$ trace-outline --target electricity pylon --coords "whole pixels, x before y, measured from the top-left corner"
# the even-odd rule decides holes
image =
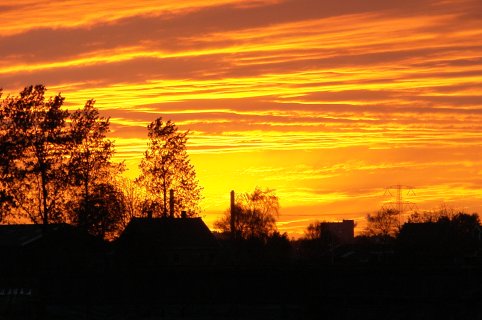
[[[388,202],[384,203],[383,208],[386,209],[394,209],[398,212],[399,220],[399,225],[401,225],[401,217],[403,213],[406,209],[411,210],[415,210],[415,203],[406,200],[405,198],[411,196],[415,196],[414,188],[410,186],[403,185],[397,184],[399,185],[393,185],[386,187],[385,191],[384,196],[389,196],[395,200]]]

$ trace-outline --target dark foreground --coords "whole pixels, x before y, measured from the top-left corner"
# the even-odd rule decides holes
[[[51,274],[45,273],[41,276],[16,278],[11,275],[0,280],[0,319],[482,319],[482,267],[452,266],[439,267],[429,266],[297,266],[278,267],[223,267],[171,268],[133,271],[127,268],[121,271],[99,270],[98,274]]]

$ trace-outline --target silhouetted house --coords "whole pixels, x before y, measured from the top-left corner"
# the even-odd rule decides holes
[[[100,239],[93,237],[85,231],[67,224],[51,224],[46,226],[31,224],[20,224],[18,225],[0,225],[0,273],[5,274],[15,274],[21,276],[27,275],[52,274],[61,275],[98,270],[103,258],[104,242]]]
[[[123,262],[135,267],[180,266],[209,265],[214,264],[218,250],[218,243],[213,235],[201,218],[134,218],[129,223],[117,242],[117,255]]]
[[[320,223],[320,229],[322,237],[330,237],[334,241],[340,244],[349,244],[353,242],[354,238],[354,229],[355,225],[354,220],[344,220],[341,222],[324,222]]]

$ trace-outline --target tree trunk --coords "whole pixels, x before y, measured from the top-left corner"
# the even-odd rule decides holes
[[[88,211],[90,207],[89,182],[89,176],[87,172],[86,178],[84,182],[84,208],[83,212],[80,212],[79,221],[79,226],[82,228],[87,228],[87,219]]]
[[[43,225],[48,225],[49,221],[48,222],[49,215],[47,201],[48,191],[47,193],[45,171],[42,169],[43,165],[41,165],[41,177],[42,197],[42,202],[43,210],[42,217]]]

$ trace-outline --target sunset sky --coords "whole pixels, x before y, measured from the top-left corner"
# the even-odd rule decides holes
[[[172,120],[183,130],[190,130],[189,152],[204,191],[203,216],[209,227],[229,205],[229,191],[250,192],[257,186],[275,189],[282,207],[278,227],[291,236],[299,236],[310,221],[355,219],[361,232],[366,214],[377,210],[390,198],[384,195],[386,186],[400,184],[414,187],[415,195],[409,198],[421,211],[446,205],[459,210],[482,213],[482,0],[413,0],[397,1],[375,0],[196,0],[174,1],[71,0],[67,1],[0,0],[0,86],[5,94],[16,94],[26,85],[42,83],[48,87],[48,96],[61,92],[69,109],[76,109],[93,97],[103,115],[111,117],[112,138],[116,141],[116,160],[126,160],[129,177],[137,177],[139,161],[146,146],[147,124],[159,116]]]

